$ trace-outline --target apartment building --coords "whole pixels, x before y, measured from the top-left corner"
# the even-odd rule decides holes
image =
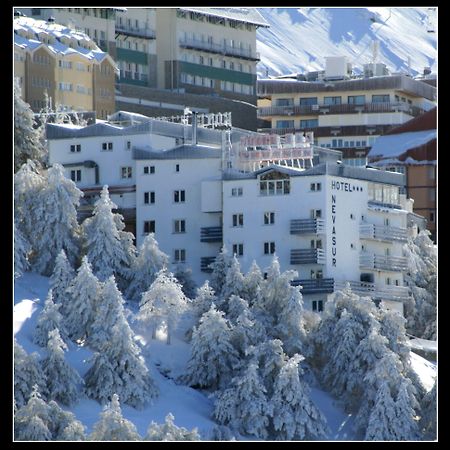
[[[118,112],[109,122],[80,128],[54,124],[47,125],[50,161],[63,163],[69,176],[87,193],[98,194],[103,184],[109,184],[113,200],[121,207],[135,210],[135,228],[136,244],[140,246],[146,234],[153,232],[162,250],[169,255],[172,269],[182,264],[191,268],[195,281],[200,284],[210,276],[210,265],[224,245],[239,258],[243,272],[247,271],[254,259],[264,271],[275,253],[278,257],[282,270],[293,269],[299,272],[295,284],[301,285],[306,307],[320,312],[329,295],[349,283],[356,293],[373,296],[375,301],[384,300],[392,307],[402,311],[402,302],[410,295],[402,277],[407,263],[401,252],[408,235],[407,218],[412,203],[399,190],[404,183],[404,174],[342,164],[340,152],[313,147],[313,134],[263,135],[230,128],[214,129],[199,126],[198,118],[187,124],[144,118],[132,113]]]
[[[271,105],[258,107],[258,118],[266,120],[267,125],[258,129],[262,132],[283,134],[295,131],[313,131],[318,145],[341,150],[348,165],[365,165],[368,152],[376,139],[394,127],[402,124],[434,107],[436,103],[436,88],[426,83],[411,78],[403,74],[388,75],[386,70],[379,70],[366,68],[365,77],[350,77],[351,72],[344,57],[326,58],[327,64],[324,72],[303,80],[293,79],[268,79],[258,80],[258,97],[271,100]]]
[[[437,203],[436,193],[437,182],[437,107],[391,130],[385,135],[378,138],[368,154],[368,159],[370,164],[383,170],[398,172],[405,174],[405,191],[408,196],[414,199],[413,212],[425,218],[427,228],[431,233],[432,238],[436,243]]]
[[[47,21],[18,16],[14,18],[14,75],[19,78],[22,89],[22,95],[24,99],[31,107],[34,112],[38,112],[45,107],[45,92],[51,97],[53,107],[59,106],[64,109],[78,111],[96,111],[97,117],[104,118],[113,112],[115,107],[115,77],[116,65],[110,56],[98,48],[94,41],[89,38],[86,34],[56,23],[51,18]]]

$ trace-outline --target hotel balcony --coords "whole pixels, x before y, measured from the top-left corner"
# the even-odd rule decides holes
[[[121,24],[116,23],[115,28],[116,34],[124,34],[129,36],[140,37],[151,39],[156,39],[156,34],[154,30],[146,28],[140,28],[128,26]]]
[[[294,286],[302,286],[301,292],[303,295],[325,293],[332,293],[334,290],[334,278],[321,278],[319,279],[301,279],[293,280],[291,284]]]
[[[312,234],[316,235],[325,233],[324,220],[322,219],[294,219],[290,221],[290,234]]]
[[[290,265],[307,264],[325,264],[325,253],[323,249],[293,249],[290,253]]]
[[[212,257],[201,257],[201,271],[204,272],[210,273],[214,270],[208,266],[213,263],[215,263],[214,262],[216,258],[214,256]]]
[[[360,296],[369,296],[374,299],[379,300],[385,300],[400,301],[407,300],[410,295],[408,287],[400,286],[394,286],[386,285],[379,287],[372,283],[353,281],[336,281],[334,284],[334,291],[345,289],[347,283],[350,285],[351,291]]]
[[[415,117],[425,112],[422,108],[402,102],[388,102],[384,103],[347,104],[329,105],[322,104],[310,105],[295,105],[277,106],[261,107],[257,109],[257,117],[285,116],[308,115],[341,114],[371,113],[404,112]]]
[[[359,228],[360,232],[360,239],[364,239],[382,241],[390,242],[393,241],[407,242],[407,238],[408,236],[406,228],[395,227],[389,226],[380,226],[372,224],[362,223]]]
[[[215,226],[213,227],[203,227],[201,228],[200,239],[201,242],[221,242],[222,240],[222,227],[220,226]]]
[[[364,252],[360,254],[360,269],[379,270],[386,271],[401,272],[406,271],[408,266],[406,257],[377,255],[372,253]]]
[[[250,49],[246,49],[238,47],[233,47],[226,45],[218,44],[191,39],[181,39],[179,42],[180,47],[190,49],[194,49],[216,54],[221,54],[225,56],[233,56],[249,60],[256,61],[260,61],[260,55],[258,52],[254,52]]]

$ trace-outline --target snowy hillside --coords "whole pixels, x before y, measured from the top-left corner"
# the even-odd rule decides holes
[[[371,7],[367,8],[257,8],[270,25],[270,28],[259,28],[257,32],[257,47],[262,59],[258,66],[258,76],[277,75],[318,70],[324,69],[324,57],[345,55],[354,68],[362,68],[363,64],[372,62],[374,41],[379,40],[378,62],[385,63],[392,72],[408,72],[408,57],[410,57],[410,72],[413,76],[423,72],[424,67],[430,67],[433,73],[437,71],[437,28],[436,11],[430,11],[430,18],[428,8],[389,8]],[[428,32],[433,28],[435,32]]]

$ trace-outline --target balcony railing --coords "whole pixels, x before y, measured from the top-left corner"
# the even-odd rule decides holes
[[[415,117],[425,112],[422,108],[402,102],[387,102],[385,103],[379,103],[351,104],[329,105],[322,104],[312,105],[301,105],[271,106],[258,108],[257,113],[258,117],[268,117],[276,115],[286,116],[287,115],[302,115],[339,114],[362,113],[376,113],[399,112],[404,112]]]
[[[155,31],[151,29],[145,28],[141,28],[128,26],[121,24],[117,24],[116,22],[115,28],[116,32],[132,36],[149,38],[150,39],[155,39],[156,37]]]
[[[381,226],[370,224],[362,223],[364,224],[360,224],[360,239],[367,239],[383,241],[395,241],[406,242],[408,236],[406,228],[395,227],[389,226]]]
[[[371,253],[366,253],[364,252],[360,254],[360,268],[365,269],[372,269],[390,271],[399,272],[406,271],[408,266],[406,257],[394,256],[388,256],[378,255]]]
[[[324,221],[325,220],[316,218],[317,219],[295,219],[291,220],[290,225],[290,234],[313,234],[317,235],[325,232]]]
[[[325,253],[323,249],[293,249],[290,253],[290,264],[294,265],[301,264],[325,264]]]
[[[220,226],[217,226],[213,227],[205,227],[201,228],[200,241],[203,242],[221,242],[223,233],[222,232],[222,227]]]
[[[214,270],[208,266],[210,266],[210,264],[214,263],[214,262],[216,258],[214,257],[201,257],[201,271],[210,273]]]
[[[408,299],[410,295],[408,287],[400,286],[393,286],[385,285],[381,287],[377,286],[373,283],[353,281],[335,281],[334,286],[335,291],[344,289],[348,283],[352,291],[356,294],[362,296],[369,296],[374,299],[381,300],[387,300],[400,301]]]
[[[309,294],[328,293],[332,293],[334,290],[334,278],[322,278],[320,279],[301,279],[293,280],[291,284],[294,286],[302,286],[303,289],[301,290],[302,294]]]
[[[250,49],[228,46],[229,45],[218,44],[191,39],[181,39],[179,42],[180,47],[185,48],[197,49],[212,53],[221,54],[228,56],[238,56],[238,57],[250,60],[260,60],[260,56],[258,52],[254,52]]]

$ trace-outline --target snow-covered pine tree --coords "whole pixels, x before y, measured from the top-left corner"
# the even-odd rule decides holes
[[[231,264],[231,258],[225,245],[224,245],[212,264],[210,264],[210,268],[213,270],[211,274],[210,280],[210,284],[214,291],[217,297],[220,297],[223,285],[225,282],[227,271]]]
[[[233,378],[232,383],[232,387],[220,393],[215,404],[214,416],[219,423],[227,425],[245,435],[252,435],[265,440],[268,436],[268,430],[273,410],[271,404],[267,399],[265,387],[258,373],[258,365],[253,361],[241,376]]]
[[[21,88],[19,82],[18,77],[15,77],[14,82],[14,172],[18,171],[20,167],[30,159],[42,164],[46,161],[47,156],[46,151],[40,140],[40,133],[34,126],[34,115],[29,104],[24,101],[21,97]]]
[[[435,380],[433,387],[424,397],[422,401],[421,409],[422,415],[419,423],[420,425],[420,429],[423,431],[425,439],[436,440],[437,438],[437,403],[436,399],[437,389],[437,383]]]
[[[171,338],[181,315],[187,309],[187,301],[180,285],[172,273],[168,272],[164,269],[158,273],[156,278],[148,290],[143,294],[137,319],[143,323],[153,326],[153,337],[156,337],[156,328],[164,322],[167,327],[167,344],[170,344]]]
[[[46,382],[38,357],[38,353],[33,353],[28,355],[21,345],[14,338],[14,399],[17,408],[20,408],[27,403],[29,399],[34,386],[36,386],[37,390],[42,393],[44,389]]]
[[[187,267],[183,264],[178,264],[175,269],[174,276],[177,280],[181,287],[183,292],[188,299],[193,299],[196,293],[197,286],[195,282],[192,277],[192,272],[191,268]]]
[[[72,412],[63,410],[54,400],[48,401],[48,419],[49,417],[48,427],[52,435],[52,440],[60,441],[82,441],[86,440],[85,429],[84,425],[78,420]]]
[[[120,288],[128,282],[131,276],[130,268],[133,264],[131,257],[133,250],[130,246],[130,239],[129,233],[123,234],[124,225],[123,218],[120,214],[115,214],[111,211],[118,206],[112,202],[109,196],[108,186],[104,185],[99,198],[95,204],[92,217],[86,218],[82,225],[85,239],[85,250],[91,264],[94,273],[101,282],[114,275]]]
[[[367,441],[388,441],[395,440],[396,435],[392,425],[395,423],[395,400],[392,398],[391,389],[387,380],[381,380],[381,384],[376,394],[374,407],[372,409],[368,420],[368,424],[364,439]]]
[[[415,402],[415,398],[411,396],[411,383],[409,379],[404,379],[399,386],[395,406],[395,413],[396,419],[393,424],[396,434],[396,440],[401,441],[411,441],[420,439],[421,436],[419,432],[418,423],[415,409],[417,406]]]
[[[111,337],[111,331],[116,323],[124,320],[124,301],[121,293],[117,287],[114,276],[110,276],[101,286],[99,296],[95,304],[94,318],[90,327],[90,331],[87,342],[90,347],[99,352],[103,346]]]
[[[89,440],[94,441],[140,441],[141,437],[138,433],[134,424],[123,417],[119,401],[119,397],[117,394],[113,394],[110,403],[108,403],[100,414],[100,418],[94,425],[92,433],[89,436]]]
[[[230,265],[227,270],[224,282],[222,288],[220,297],[222,301],[219,305],[223,305],[223,310],[227,313],[228,305],[228,301],[231,295],[240,296],[243,292],[244,277],[241,272],[239,260],[237,258],[235,254],[231,259]]]
[[[148,428],[146,436],[144,438],[145,441],[201,441],[197,428],[190,431],[183,427],[176,426],[174,422],[174,417],[170,412],[165,418],[165,422],[160,425],[152,421]]]
[[[99,351],[95,353],[91,360],[93,364],[85,375],[85,391],[88,397],[95,399],[102,403],[110,401],[114,392],[119,395],[123,403],[127,404],[136,408],[141,408],[158,395],[158,389],[150,375],[139,348],[133,339],[134,335],[123,313],[118,316],[117,322],[110,329],[109,339],[104,342]]]
[[[66,344],[69,340],[63,321],[63,318],[59,311],[61,305],[53,303],[53,293],[51,288],[49,291],[43,308],[39,315],[33,336],[33,342],[42,347],[46,347],[49,339],[49,332],[57,328],[62,339]]]
[[[68,333],[71,339],[75,341],[85,338],[91,332],[90,328],[94,320],[95,309],[97,301],[100,295],[101,286],[98,280],[92,272],[92,269],[87,256],[84,256],[81,264],[73,281],[67,290],[69,296],[66,308],[66,313],[64,322]]]
[[[66,291],[75,277],[75,272],[72,267],[66,256],[64,249],[62,249],[56,259],[54,270],[50,278],[50,288],[52,289],[53,299],[54,303],[60,305],[60,312],[63,316],[66,316],[66,310],[69,296]]]
[[[404,248],[404,254],[408,260],[408,271],[405,277],[406,284],[410,287],[412,295],[412,304],[408,303],[405,304],[405,316],[407,320],[407,329],[409,333],[417,337],[432,340],[436,340],[437,296],[437,252],[433,243],[429,237],[431,233],[427,230],[423,230],[414,239],[410,238]]]
[[[128,298],[135,301],[139,301],[143,293],[148,290],[150,286],[156,278],[158,272],[168,266],[169,262],[169,257],[159,249],[158,244],[153,233],[147,235],[139,248],[137,257],[135,258],[131,273],[131,279],[126,294]]]
[[[215,295],[214,291],[209,284],[209,280],[206,280],[202,286],[197,289],[195,298],[193,299],[193,303],[194,313],[198,319],[211,308],[211,305],[216,302],[217,298]]]
[[[213,303],[210,310],[202,316],[198,327],[194,328],[191,345],[191,355],[187,365],[186,381],[191,385],[211,388],[216,389],[227,385],[231,378],[233,373],[233,369],[238,363],[238,354],[231,343],[231,328],[222,311],[217,311]]]
[[[56,400],[65,405],[70,406],[79,398],[78,390],[78,386],[83,382],[77,371],[70,366],[65,360],[64,351],[67,350],[67,346],[61,338],[58,327],[48,333],[47,355],[42,362],[42,368],[47,380],[46,389],[48,399]]]
[[[28,256],[31,250],[31,246],[21,231],[16,225],[16,219],[14,222],[14,278],[18,278],[25,272],[29,269],[29,265]]]
[[[36,253],[32,262],[32,268],[42,275],[50,276],[54,268],[55,260],[61,249],[65,250],[68,260],[75,264],[79,256],[79,237],[80,231],[77,219],[77,208],[80,203],[80,199],[84,194],[78,189],[73,181],[65,177],[64,170],[60,164],[55,163],[47,172],[47,184],[39,193],[36,200],[37,214],[37,220],[34,226],[34,233],[38,236],[33,243],[33,247]]]
[[[300,375],[303,371],[299,366],[300,361],[304,358],[297,353],[282,366],[275,381],[274,392],[270,400],[273,410],[273,425],[276,432],[277,439],[282,440],[295,440],[318,439],[326,437],[329,432],[325,418],[318,408],[313,403],[309,396],[308,386],[300,380]]]
[[[260,294],[260,291],[263,289],[264,281],[263,275],[260,268],[254,259],[248,272],[244,277],[243,290],[242,294],[243,298],[247,300],[250,306],[253,305]]]

